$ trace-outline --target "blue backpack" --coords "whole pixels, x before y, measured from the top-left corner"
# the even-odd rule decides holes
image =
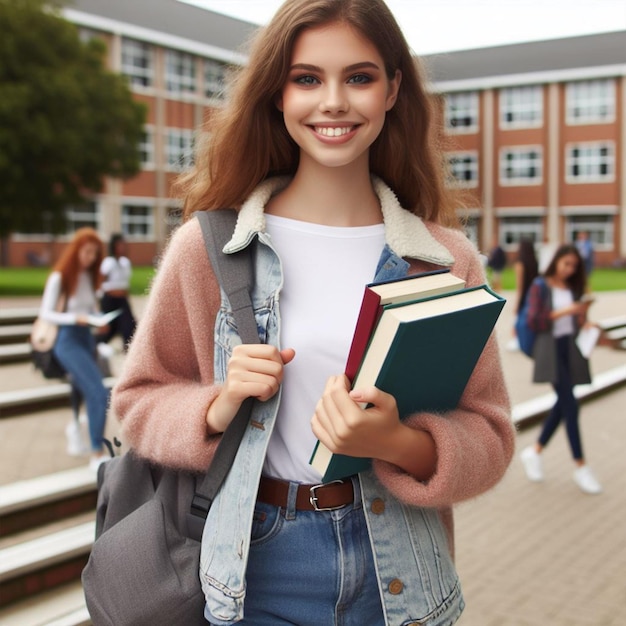
[[[520,350],[526,355],[532,358],[536,334],[528,324],[528,313],[530,306],[530,299],[527,294],[523,307],[519,312],[515,324],[515,329]],[[539,284],[541,288],[542,299],[545,300],[547,293],[547,285],[542,277],[536,277],[532,284]]]

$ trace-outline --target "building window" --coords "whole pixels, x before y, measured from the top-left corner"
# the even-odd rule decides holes
[[[140,158],[142,169],[147,170],[154,169],[155,165],[154,132],[152,128],[145,127],[139,145]]]
[[[565,226],[565,235],[566,241],[575,241],[579,232],[587,232],[595,250],[609,251],[613,250],[614,234],[614,219],[612,215],[594,214],[596,215],[584,215],[568,216]]]
[[[169,92],[180,93],[186,92],[191,93],[196,93],[196,64],[195,59],[192,55],[178,51],[172,50],[167,50],[165,62],[166,68],[166,87]]]
[[[67,230],[67,234],[72,234],[77,230],[84,227],[90,227],[97,231],[100,231],[100,211],[98,206],[95,201],[90,201],[83,204],[69,206],[66,210]]]
[[[581,124],[592,124],[613,122],[615,118],[615,104],[616,98],[615,81],[611,79],[596,80],[572,82],[567,84],[566,93],[566,123],[572,125]]]
[[[445,127],[448,133],[473,133],[478,131],[479,102],[478,91],[469,92],[451,93],[445,95]]]
[[[613,142],[587,142],[576,144],[569,144],[566,148],[566,182],[571,183],[591,183],[610,182],[614,181],[615,161],[615,148]]]
[[[122,232],[125,237],[134,238],[152,238],[153,234],[154,214],[153,207],[146,205],[134,205],[126,204],[122,206],[121,223]]]
[[[540,127],[543,123],[543,89],[539,86],[524,86],[501,89],[499,95],[500,121],[500,128],[504,129]]]
[[[194,147],[194,134],[192,129],[186,129],[168,128],[166,131],[166,150],[167,166],[169,170],[176,171],[182,171],[191,167],[194,163],[194,157],[193,153]]]
[[[478,186],[478,153],[474,151],[469,152],[458,152],[445,154],[448,161],[448,170],[449,174],[448,185],[452,187],[462,187],[469,188]]]
[[[149,87],[153,85],[154,77],[154,50],[153,46],[147,43],[126,38],[122,38],[122,73],[128,77],[131,85],[143,87]]]
[[[542,241],[543,237],[542,217],[531,217],[517,216],[515,217],[506,217],[500,218],[499,225],[499,241],[503,242],[503,247],[510,251],[517,250],[519,243],[522,239],[528,239],[537,244]]]
[[[204,59],[204,92],[206,97],[213,98],[221,98],[225,84],[226,65],[218,61],[211,59]]]
[[[500,154],[500,173],[499,180],[501,186],[532,185],[542,184],[542,146],[520,146],[518,147],[509,147],[501,149]]]

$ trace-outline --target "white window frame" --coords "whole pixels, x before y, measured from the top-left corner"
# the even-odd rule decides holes
[[[139,143],[139,148],[142,170],[155,170],[155,128],[151,125],[145,125],[143,131],[143,136]]]
[[[165,76],[166,90],[171,93],[188,93],[192,94],[197,92],[196,57],[188,53],[176,50],[169,49],[165,51]]]
[[[154,206],[148,202],[144,201],[131,201],[126,198],[121,207],[121,230],[124,237],[130,240],[154,240]],[[145,214],[134,215],[130,214],[129,209],[147,209]],[[131,232],[133,228],[139,226],[143,232]]]
[[[165,145],[166,167],[168,171],[180,172],[192,166],[194,162],[194,152],[195,138],[193,129],[169,127],[165,129]]]
[[[570,215],[566,217],[565,226],[565,240],[574,242],[576,238],[576,234],[581,231],[585,231],[589,233],[589,237],[592,242],[594,251],[612,251],[614,248],[614,238],[615,216],[610,214],[591,214],[589,215]]]
[[[540,145],[524,145],[522,146],[506,146],[501,148],[499,154],[499,182],[500,186],[530,186],[543,184],[543,147]],[[536,176],[524,175],[525,171],[529,172],[534,167],[537,172]],[[515,175],[508,176],[507,173],[511,168]],[[536,155],[533,160],[533,154]]]
[[[121,46],[121,73],[127,77],[132,88],[147,89],[154,87],[155,50],[153,45],[145,42],[125,37],[123,36]]]
[[[101,208],[98,202],[93,200],[89,200],[82,205],[71,205],[66,208],[66,218],[67,222],[66,231],[66,235],[72,235],[80,228],[85,227],[89,227],[99,232],[101,231],[102,217],[102,213]]]
[[[616,113],[616,87],[614,79],[598,79],[594,80],[569,82],[566,87],[566,125],[602,124],[614,122]]]
[[[227,68],[226,64],[215,59],[205,58],[203,61],[203,90],[205,97],[213,99],[222,99],[225,86],[225,81]]]
[[[609,183],[615,181],[615,143],[611,141],[586,142],[568,143],[565,148],[565,179],[568,184]],[[607,172],[603,173],[596,171],[603,167],[607,166]],[[579,173],[575,176],[573,172],[575,167],[579,168]],[[599,151],[607,149],[607,155],[601,155]],[[574,155],[575,150],[584,154]],[[581,174],[581,169],[586,170]]]
[[[447,183],[450,188],[476,188],[479,183],[479,156],[478,151],[456,151],[445,153],[447,163],[448,171],[450,175]],[[454,174],[461,171],[470,174],[470,178],[459,178]],[[455,162],[463,166],[455,169]]]
[[[500,217],[498,223],[498,241],[503,242],[502,245],[506,251],[514,251],[518,249],[519,243],[523,238],[530,239],[537,245],[543,241],[543,216],[519,216]]]
[[[539,85],[528,85],[500,89],[499,95],[499,123],[501,129],[539,128],[543,126],[544,104],[543,88]]]
[[[444,117],[444,125],[445,129],[448,134],[472,134],[478,132],[479,128],[479,95],[478,91],[469,91],[465,92],[453,92],[445,94]],[[469,123],[460,125],[454,120],[466,119]]]

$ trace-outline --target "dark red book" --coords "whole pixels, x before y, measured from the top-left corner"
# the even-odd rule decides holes
[[[402,303],[420,298],[424,298],[458,290],[465,287],[465,281],[455,276],[447,269],[443,269],[411,275],[398,279],[373,283],[366,285],[345,369],[345,373],[351,383],[353,382],[371,336],[385,305]]]

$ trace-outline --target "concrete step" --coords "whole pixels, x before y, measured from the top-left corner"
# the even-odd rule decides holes
[[[84,466],[31,479],[18,481],[0,486],[0,537],[4,537],[85,512],[95,510],[97,495],[96,475],[88,466]]]
[[[0,584],[3,590],[0,600],[0,606],[6,606],[11,603],[75,580],[79,577],[87,561],[95,535],[95,520],[90,520],[0,549]]]
[[[30,336],[32,328],[32,324],[16,324],[12,325],[0,325],[0,345],[3,345],[17,343],[21,343],[28,340]]]
[[[7,307],[0,309],[0,326],[16,324],[32,324],[38,315],[39,311],[38,307]]]
[[[0,345],[0,364],[17,363],[30,361],[31,348],[29,344],[25,342],[20,343],[16,343]]]
[[[60,586],[53,590],[36,595],[15,603],[0,610],[0,623],[5,626],[88,626],[92,624],[89,614],[85,605],[82,587],[79,580]]]
[[[23,389],[4,391],[0,392],[0,418],[12,416],[50,408],[56,406],[66,405],[70,399],[70,383],[62,382],[54,384],[50,384],[43,386]],[[112,377],[108,377],[103,380],[106,387],[111,388],[116,380]]]

